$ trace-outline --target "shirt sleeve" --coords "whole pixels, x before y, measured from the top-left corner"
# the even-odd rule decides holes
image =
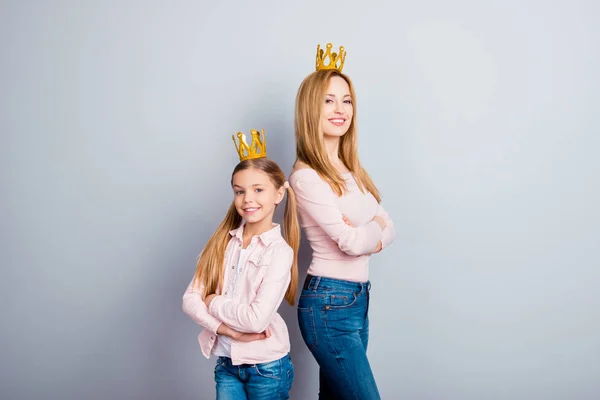
[[[336,243],[341,251],[352,256],[359,256],[371,253],[382,239],[382,230],[376,222],[372,221],[360,226],[353,227],[346,224],[343,220],[343,215],[336,202],[337,197],[327,182],[318,177],[311,179],[300,178],[291,181],[296,197],[298,206]]]
[[[383,249],[390,245],[394,241],[395,235],[395,228],[393,222],[387,213],[381,205],[379,205],[378,210],[376,215],[381,217],[385,220],[386,226],[382,234],[382,240],[381,238],[382,245],[382,249]]]
[[[217,331],[222,322],[209,313],[208,309],[203,300],[202,295],[204,291],[204,284],[193,285],[193,279],[188,286],[183,296],[182,305],[182,311],[186,314],[195,322],[204,328],[208,329],[212,333],[217,334]]]
[[[291,279],[291,268],[293,260],[293,250],[287,246],[275,250],[268,265],[262,282],[253,301],[249,304],[243,304],[233,299],[221,295],[215,296],[209,305],[209,312],[230,327],[241,332],[250,332],[257,333],[262,332],[267,328],[278,309],[285,295]]]

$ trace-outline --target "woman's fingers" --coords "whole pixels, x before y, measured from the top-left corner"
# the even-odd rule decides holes
[[[352,226],[354,225],[350,222],[350,221],[346,216],[342,215],[343,220],[347,225]]]

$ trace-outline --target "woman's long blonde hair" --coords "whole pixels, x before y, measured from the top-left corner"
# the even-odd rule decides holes
[[[200,283],[204,285],[203,297],[213,293],[222,287],[224,271],[225,253],[228,243],[231,238],[230,231],[239,227],[242,222],[242,218],[237,211],[232,201],[226,216],[207,243],[199,258],[194,279],[194,284]],[[284,238],[293,250],[294,255],[291,270],[291,280],[285,298],[290,305],[294,305],[298,280],[298,273],[297,262],[300,239],[300,232],[296,210],[296,199],[292,188],[287,187],[287,199],[284,212],[283,231]],[[272,160],[264,158],[241,161],[235,168],[232,174],[231,184],[236,173],[252,168],[266,173],[270,178],[276,189],[280,189],[286,182],[285,175],[279,166]]]
[[[356,122],[356,97],[353,85],[349,77],[336,70],[320,70],[308,75],[301,84],[296,97],[295,120],[296,158],[316,171],[331,187],[334,192],[341,196],[347,189],[344,179],[329,161],[323,141],[323,132],[321,122],[321,114],[326,92],[330,79],[335,76],[343,78],[349,85],[354,111],[348,131],[340,138],[339,149],[339,158],[354,175],[360,189],[364,193],[365,189],[373,195],[377,201],[381,201],[380,193],[371,178],[361,164],[358,156]]]

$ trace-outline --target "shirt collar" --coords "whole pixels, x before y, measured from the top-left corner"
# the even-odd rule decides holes
[[[258,236],[261,241],[266,247],[276,240],[282,237],[281,233],[280,224],[273,224],[271,229],[265,232]],[[242,225],[236,229],[232,230],[229,232],[231,236],[237,238],[241,242],[243,241],[243,237],[242,237],[245,224],[246,223],[242,223]]]

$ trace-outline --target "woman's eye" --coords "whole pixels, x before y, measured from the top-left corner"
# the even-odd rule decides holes
[[[331,103],[334,101],[330,99],[326,99],[325,102],[327,104]]]
[[[344,103],[348,104],[352,104],[352,101],[350,100],[345,100]]]
[[[259,193],[263,191],[263,189],[259,188],[257,188],[256,191],[257,192]]]
[[[239,190],[234,193],[237,195],[242,195],[243,193],[243,191]]]

